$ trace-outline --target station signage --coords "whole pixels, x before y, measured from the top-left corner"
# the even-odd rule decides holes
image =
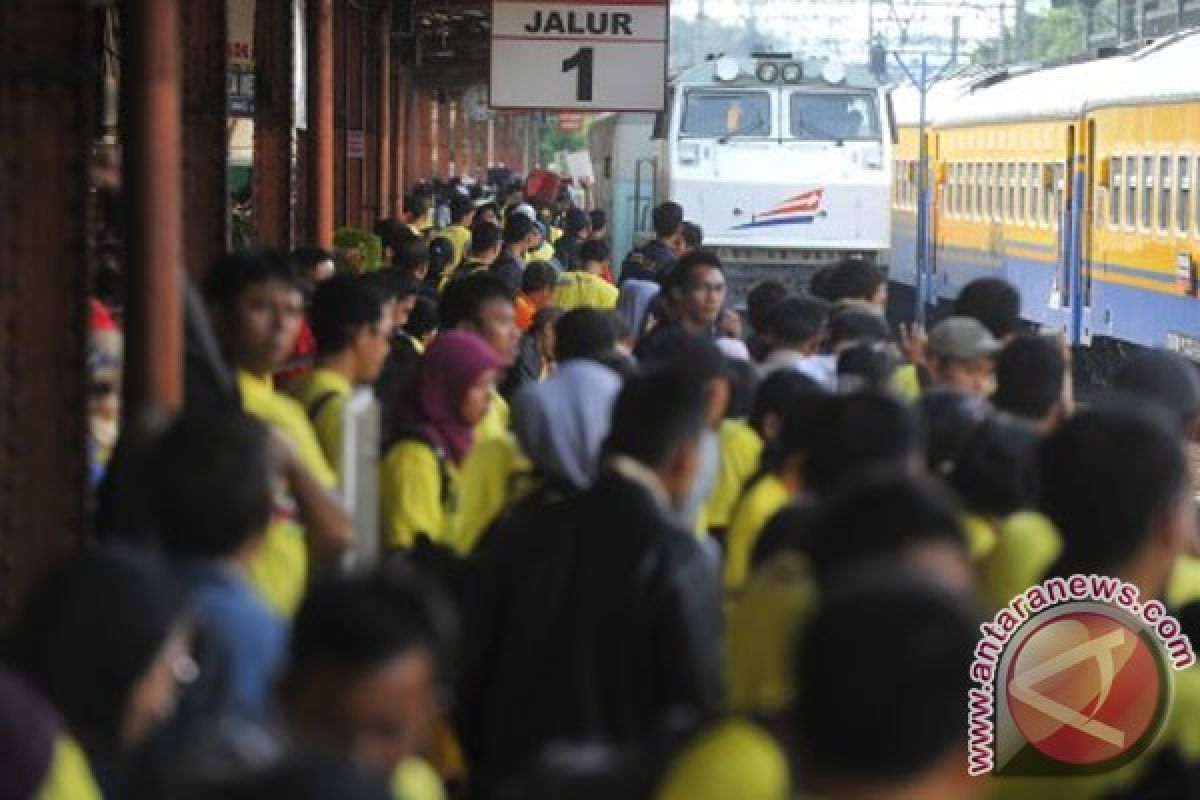
[[[666,0],[625,0],[617,5],[569,0],[494,0],[492,10],[490,104],[497,109],[536,109],[578,111],[659,111],[664,107],[667,57],[668,7]]]

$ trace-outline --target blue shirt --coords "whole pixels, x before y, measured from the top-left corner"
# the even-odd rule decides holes
[[[198,630],[197,657],[202,680],[209,690],[205,710],[216,715],[231,715],[264,722],[269,716],[272,685],[284,661],[287,632],[286,625],[264,604],[245,577],[233,567],[222,563],[196,560],[181,564],[177,573],[192,603]]]

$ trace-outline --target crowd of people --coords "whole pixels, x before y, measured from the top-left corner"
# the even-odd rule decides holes
[[[56,565],[36,583],[0,640],[0,797],[141,798],[749,798],[1188,797],[1200,784],[1200,683],[1194,668],[1179,673],[1164,733],[1148,753],[1116,772],[1080,778],[968,778],[967,705],[972,655],[985,616],[1046,576],[1093,572],[1127,579],[1190,624],[1200,619],[1200,541],[1188,447],[1200,437],[1200,379],[1190,363],[1162,351],[1130,359],[1095,403],[1076,409],[1069,349],[1058,338],[1022,329],[1018,291],[996,277],[971,283],[929,333],[887,321],[887,279],[874,265],[850,258],[819,271],[803,293],[768,279],[748,292],[744,316],[729,307],[723,264],[675,202],[653,209],[654,239],[613,264],[603,214],[526,201],[519,183],[488,198],[449,186],[442,194],[412,193],[406,218],[379,224],[386,261],[380,268],[338,272],[328,251],[234,251],[208,269],[202,317],[189,332],[186,411],[151,438],[113,448],[111,394],[92,393],[98,542]],[[380,425],[366,461],[378,470],[378,552],[363,560],[342,488],[364,461],[346,427],[363,395],[377,399]],[[99,303],[93,314],[93,383],[113,382],[115,321]]]

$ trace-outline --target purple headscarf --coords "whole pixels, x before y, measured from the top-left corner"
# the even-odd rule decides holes
[[[473,444],[474,433],[473,426],[463,421],[461,411],[466,395],[484,373],[502,367],[502,361],[485,341],[475,334],[463,331],[448,331],[438,335],[418,363],[412,388],[399,409],[397,430],[418,435],[441,448],[452,463],[460,464]]]

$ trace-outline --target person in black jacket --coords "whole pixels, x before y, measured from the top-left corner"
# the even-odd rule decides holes
[[[706,389],[685,371],[661,368],[631,378],[616,401],[601,476],[589,490],[563,499],[539,492],[516,506],[489,534],[477,555],[478,580],[468,601],[466,650],[461,681],[459,727],[479,797],[495,797],[525,772],[544,745],[554,741],[583,739],[627,743],[656,729],[667,715],[683,710],[704,714],[717,710],[722,699],[719,583],[716,567],[694,536],[675,523],[672,510],[687,500],[700,462],[699,441],[705,426]]]

